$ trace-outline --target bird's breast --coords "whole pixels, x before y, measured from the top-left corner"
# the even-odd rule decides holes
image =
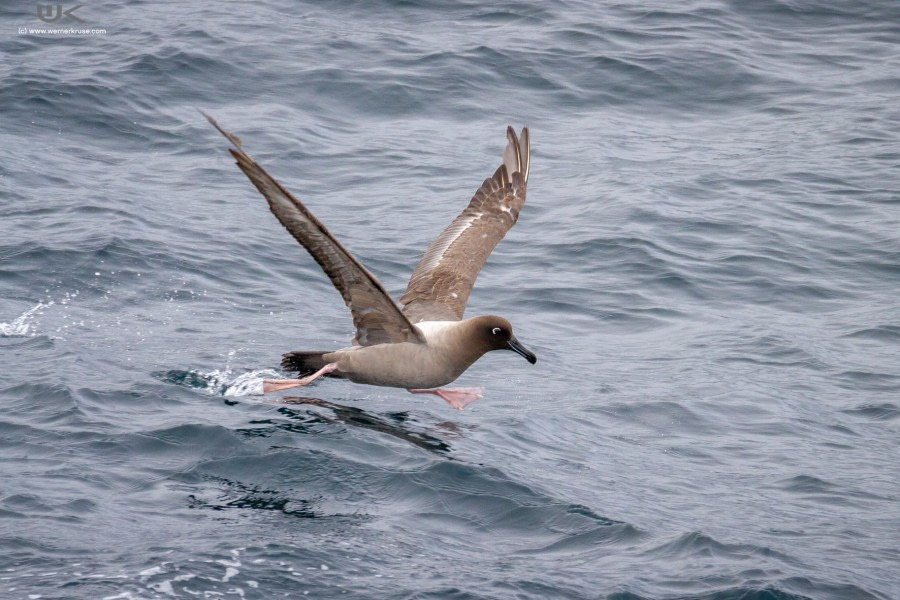
[[[406,343],[382,344],[337,351],[331,359],[337,362],[339,372],[353,382],[392,387],[409,388],[432,388],[449,384],[465,371],[477,357],[471,357],[466,353],[460,353],[452,344],[453,337],[450,333],[457,321],[437,322],[433,321],[416,324],[425,336],[426,344]]]

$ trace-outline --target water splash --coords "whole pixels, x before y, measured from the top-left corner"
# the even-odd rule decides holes
[[[263,395],[263,383],[265,379],[276,379],[282,376],[272,369],[262,369],[252,371],[235,376],[227,369],[223,372],[215,370],[209,374],[211,378],[221,390],[221,394],[225,396],[232,397],[254,395]]]
[[[207,372],[202,372],[195,370],[171,370],[156,374],[162,379],[174,384],[200,389],[205,389],[209,394],[231,397],[258,395],[263,395],[263,383],[265,379],[283,377],[278,372],[272,369],[258,369],[240,373],[236,373],[231,364],[237,350],[230,350],[227,355],[225,367]]]
[[[229,367],[225,369],[217,369],[207,372],[201,372],[194,370],[171,370],[153,374],[159,378],[171,383],[197,389],[203,389],[211,395],[233,397],[259,395],[263,395],[263,380],[282,377],[278,372],[272,369],[258,369],[236,375]]]
[[[40,302],[30,309],[26,311],[16,319],[9,323],[0,323],[0,337],[21,337],[28,336],[33,324],[32,320],[35,314],[41,314],[39,311],[44,308],[51,306],[55,303],[51,301],[47,303]],[[36,333],[31,333],[32,337]]]

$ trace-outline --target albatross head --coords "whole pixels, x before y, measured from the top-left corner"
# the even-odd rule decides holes
[[[536,355],[522,345],[513,334],[511,324],[504,318],[492,315],[474,318],[477,325],[477,331],[483,342],[487,347],[487,351],[494,350],[510,350],[522,356],[530,363],[535,364],[537,359]]]

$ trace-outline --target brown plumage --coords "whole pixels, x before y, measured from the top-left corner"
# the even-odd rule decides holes
[[[271,211],[300,244],[305,247],[329,277],[351,311],[356,331],[351,347],[333,351],[296,351],[285,354],[281,366],[314,374],[303,379],[266,381],[266,392],[307,384],[321,375],[344,377],[358,383],[407,388],[411,391],[437,394],[459,409],[481,395],[475,388],[433,389],[453,381],[488,350],[511,349],[534,364],[536,357],[516,340],[508,320],[492,315],[461,320],[472,286],[489,254],[516,221],[525,199],[530,161],[530,142],[527,127],[517,137],[511,126],[507,130],[507,143],[502,162],[492,177],[485,180],[464,211],[434,240],[420,260],[400,301],[402,309],[391,299],[380,282],[369,272],[298,199],[283,187],[243,150],[240,139],[220,127],[213,118],[204,114],[211,124],[235,146],[229,150],[239,166],[268,202]]]
[[[467,301],[475,280],[491,252],[517,220],[525,200],[530,158],[530,142],[528,128],[523,128],[520,141],[512,128],[507,127],[508,143],[502,163],[492,177],[485,180],[468,205],[430,245],[420,260],[400,301],[404,313],[414,323],[425,320],[462,320]]]
[[[327,229],[306,207],[250,157],[243,149],[239,138],[221,128],[211,116],[204,115],[236,147],[228,149],[237,164],[266,199],[272,212],[281,223],[312,256],[329,277],[350,309],[357,332],[353,340],[353,344],[364,346],[387,343],[411,342],[424,343],[424,339],[393,302],[379,280],[366,269]]]

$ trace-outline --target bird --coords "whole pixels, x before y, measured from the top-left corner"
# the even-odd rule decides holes
[[[281,367],[306,375],[296,379],[265,379],[261,390],[266,393],[307,385],[322,376],[344,378],[356,383],[403,388],[414,394],[435,394],[459,411],[483,395],[483,387],[446,387],[486,353],[495,350],[511,350],[535,365],[537,356],[518,341],[508,320],[496,314],[462,318],[473,284],[488,256],[517,220],[525,201],[530,163],[530,136],[526,126],[518,136],[511,126],[507,126],[507,142],[499,168],[482,183],[467,206],[427,248],[415,268],[404,293],[395,303],[383,286],[297,197],[293,195],[244,151],[240,138],[221,127],[213,117],[201,111],[208,121],[232,144],[229,151],[240,169],[265,198],[272,213],[287,231],[306,249],[325,272],[349,308],[356,330],[350,346],[335,350],[301,350],[284,353]]]

